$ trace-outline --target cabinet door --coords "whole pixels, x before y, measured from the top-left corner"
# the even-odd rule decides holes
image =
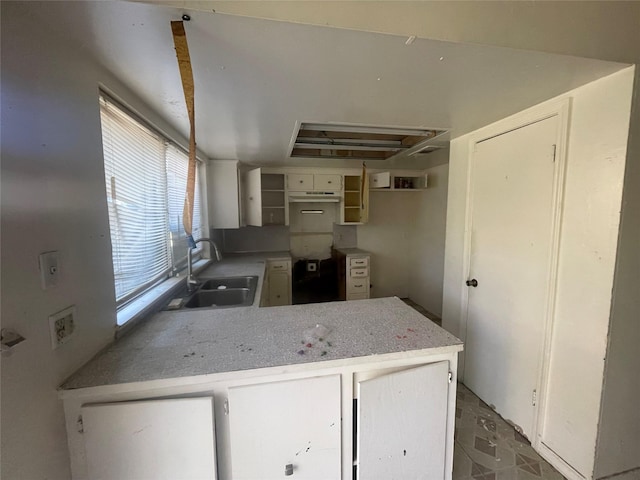
[[[88,477],[93,480],[102,479],[124,480],[153,479],[216,479],[215,434],[212,396],[201,398],[174,399],[90,405],[82,407],[82,414]]]
[[[289,191],[314,191],[313,178],[313,174],[287,174],[287,184]]]
[[[336,480],[341,478],[341,398],[340,375],[229,388],[229,408],[230,446],[232,466],[232,479],[237,480],[264,480],[285,478],[286,466],[290,464],[292,479]]]
[[[341,175],[337,174],[314,174],[314,185],[313,189],[316,191],[340,191],[342,188],[342,179]]]
[[[383,172],[370,175],[370,185],[372,189],[381,188],[390,188],[391,184],[391,177],[390,172]]]
[[[448,362],[440,362],[363,381],[358,383],[358,430],[357,435],[358,479],[422,479],[426,480],[450,478],[451,472],[445,473],[445,451],[447,438]]]
[[[237,165],[238,161],[223,160],[225,161],[210,161],[207,166],[207,193],[208,203],[209,225],[212,228],[240,228],[239,191],[239,182]]]
[[[290,290],[290,276],[288,272],[278,272],[274,271],[269,273],[269,305],[272,306],[291,305],[291,302],[289,294]]]
[[[261,169],[255,169],[246,173],[245,178],[245,217],[247,225],[256,226],[262,226],[262,210],[261,187]]]

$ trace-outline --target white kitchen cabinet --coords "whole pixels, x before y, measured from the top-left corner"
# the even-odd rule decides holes
[[[154,329],[150,338],[142,329],[131,334],[138,345],[141,331],[151,346],[145,352],[146,361],[131,365],[127,342],[93,360],[90,365],[76,374],[59,392],[63,400],[73,479],[112,478],[216,478],[230,480],[237,478],[269,479],[285,477],[286,466],[291,464],[292,478],[318,478],[336,480],[366,479],[372,467],[386,473],[375,478],[419,478],[452,480],[457,359],[462,347],[459,341],[422,317],[398,299],[374,299],[350,309],[341,302],[280,308],[276,310],[241,308],[217,314],[160,313],[153,321],[169,316],[171,325],[185,321],[175,348],[166,348],[167,331]],[[398,314],[412,331],[410,345],[396,339]],[[307,347],[309,331],[318,321],[332,330]],[[167,367],[181,373],[167,379]],[[408,475],[419,467],[425,476]],[[376,336],[358,335],[372,328]],[[189,321],[189,315],[200,316],[202,321]],[[402,460],[392,462],[402,447]],[[424,456],[419,462],[413,454]],[[276,262],[290,259],[274,258]]]
[[[203,480],[216,478],[216,458],[213,397],[202,397],[86,405],[81,408],[83,434],[88,478],[94,480],[185,479]]]
[[[246,225],[255,226],[282,225],[288,225],[288,202],[286,201],[285,186],[285,175],[278,173],[265,173],[259,168],[246,172],[244,176],[244,203],[245,221]]]
[[[344,175],[344,186],[341,213],[341,224],[361,224],[366,223],[366,216],[364,210],[369,202],[369,188],[365,184],[363,192],[362,175]]]
[[[392,373],[358,382],[357,441],[357,480],[393,479],[422,479],[426,480],[446,478],[447,413],[449,389],[449,363],[445,361]]]
[[[339,296],[341,300],[360,300],[370,298],[370,254],[363,250],[351,248],[335,249],[333,253],[338,262],[338,270]]]
[[[341,382],[340,375],[325,376],[287,381],[235,387],[229,389],[228,402],[231,463],[232,476],[233,480],[278,479],[289,476],[295,479],[312,480],[341,479]]]
[[[390,172],[382,172],[378,173],[374,173],[370,174],[370,184],[372,189],[381,188],[390,188],[391,184],[391,176]]]
[[[267,259],[267,280],[266,282],[268,290],[267,301],[267,306],[274,306],[291,305],[292,301],[291,264],[291,260],[273,259]]]
[[[427,175],[422,173],[418,174],[397,172],[396,173],[388,172],[370,173],[370,184],[372,190],[385,191],[416,191],[425,190],[427,187]]]
[[[287,175],[287,186],[289,191],[321,191],[325,192],[334,191],[340,191],[342,187],[342,176],[339,174],[301,174],[291,173]]]
[[[207,200],[209,220],[209,226],[212,228],[239,228],[241,224],[240,196],[238,162],[230,160],[218,160],[214,161],[209,161],[207,165]]]

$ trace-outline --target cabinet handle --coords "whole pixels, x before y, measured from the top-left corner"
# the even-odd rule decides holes
[[[288,464],[286,465],[285,466],[285,476],[289,476],[293,475],[293,466],[292,464]]]
[[[354,285],[354,287],[359,288],[363,286],[363,284],[359,284],[361,285]]]

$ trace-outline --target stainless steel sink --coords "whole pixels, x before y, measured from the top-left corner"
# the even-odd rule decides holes
[[[256,276],[242,276],[240,277],[226,277],[209,279],[205,280],[203,284],[200,288],[202,290],[211,290],[235,288],[240,288],[255,289],[258,277]]]
[[[243,276],[241,277],[226,277],[206,279],[196,292],[189,297],[184,304],[184,308],[223,308],[245,306],[251,306],[254,301],[258,278],[257,276]]]

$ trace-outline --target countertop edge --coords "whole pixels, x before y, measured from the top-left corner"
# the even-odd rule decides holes
[[[256,368],[179,377],[166,378],[69,389],[58,388],[58,397],[62,400],[87,396],[109,395],[116,393],[126,393],[175,387],[193,387],[219,381],[257,378],[272,375],[295,374],[304,372],[353,366],[360,365],[364,366],[373,363],[397,361],[463,352],[464,347],[463,343],[445,346],[386,353],[297,364],[287,364]]]

